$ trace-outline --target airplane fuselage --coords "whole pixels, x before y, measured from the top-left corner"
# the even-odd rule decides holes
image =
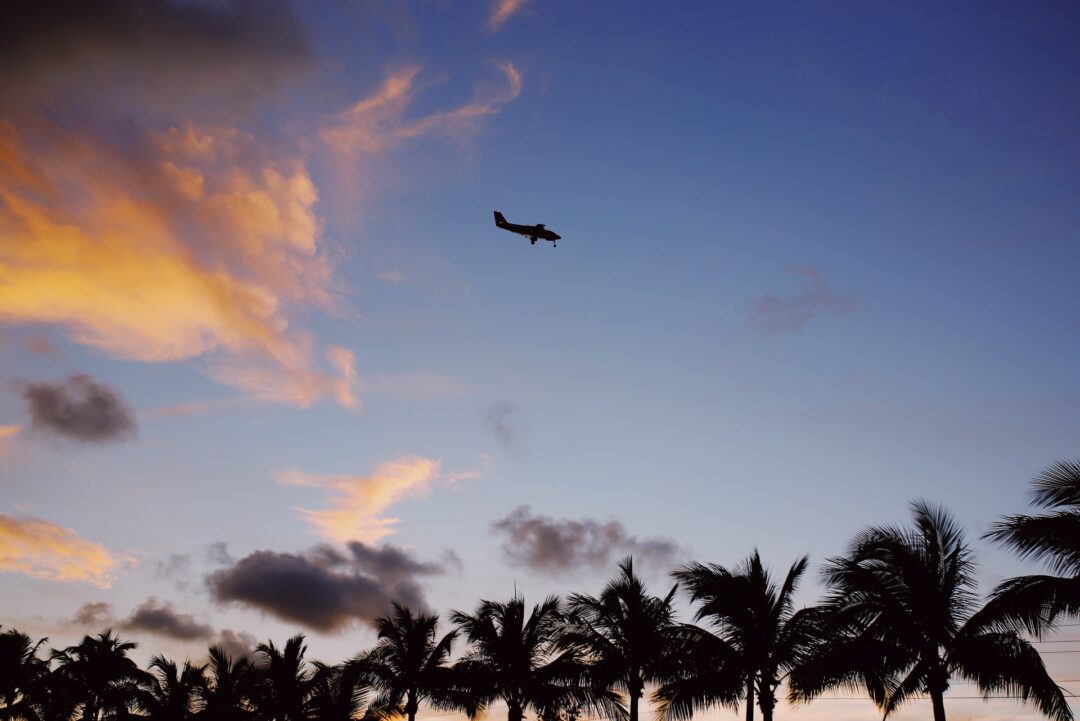
[[[495,223],[497,227],[526,237],[534,244],[538,239],[550,241],[554,243],[562,237],[560,235],[546,228],[543,224],[533,225],[525,225],[515,224],[507,222],[500,212],[495,211]]]

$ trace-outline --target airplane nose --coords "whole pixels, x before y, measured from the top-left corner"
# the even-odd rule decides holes
[[[556,240],[561,239],[561,236],[553,233],[554,239]]]

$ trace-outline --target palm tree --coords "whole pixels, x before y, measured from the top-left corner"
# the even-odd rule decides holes
[[[138,704],[149,721],[191,721],[195,716],[201,702],[202,692],[206,682],[203,666],[194,666],[189,662],[185,662],[182,668],[178,668],[177,663],[159,655],[152,658],[149,665],[150,671],[138,696]]]
[[[437,637],[438,615],[414,612],[395,602],[391,616],[376,619],[379,640],[375,648],[351,661],[360,669],[362,679],[380,694],[372,704],[384,715],[406,714],[408,721],[414,721],[421,702],[445,711],[463,711],[472,718],[478,712],[478,703],[470,694],[462,674],[446,665],[457,633],[452,631],[441,637]]]
[[[202,700],[202,709],[199,716],[206,721],[244,721],[253,715],[252,706],[255,691],[256,673],[247,658],[234,659],[221,645],[212,645],[209,649],[209,657],[206,669],[206,683],[201,690]]]
[[[85,636],[79,644],[52,652],[52,660],[58,664],[56,672],[61,683],[69,683],[76,707],[81,708],[81,721],[112,721],[126,719],[133,714],[139,685],[146,676],[127,654],[137,647],[135,643],[122,641],[109,630],[95,636]]]
[[[598,692],[614,689],[628,696],[628,721],[637,721],[639,704],[647,684],[667,680],[677,629],[673,620],[672,602],[677,585],[664,597],[650,596],[642,580],[634,574],[632,558],[627,558],[619,564],[619,574],[611,580],[597,597],[574,593],[570,598],[569,625],[560,643],[564,648],[576,650],[587,661],[593,686]]]
[[[35,643],[31,641],[30,637],[14,629],[0,632],[0,721],[35,721],[39,718],[40,710],[37,706],[36,699],[49,672],[49,664],[38,656],[39,649],[48,640],[44,638]]]
[[[827,688],[864,686],[887,717],[912,697],[927,695],[932,699],[934,721],[945,721],[944,696],[954,676],[973,682],[983,695],[1001,691],[1035,705],[1041,713],[1058,721],[1068,721],[1073,717],[1061,689],[1051,680],[1036,649],[1014,629],[1003,628],[998,621],[998,611],[990,606],[978,610],[972,553],[959,526],[946,511],[921,501],[913,503],[914,528],[873,527],[857,535],[846,557],[830,559],[824,574],[831,591],[825,606],[828,630],[815,654],[790,675],[790,695],[793,700],[809,700]]]
[[[1038,515],[1013,515],[994,523],[986,537],[1001,543],[1015,551],[1023,558],[1044,561],[1055,575],[1034,575],[1008,579],[995,590],[994,599],[1009,617],[1018,621],[1027,630],[1038,634],[1050,628],[1061,615],[1080,615],[1080,462],[1061,461],[1049,467],[1033,480],[1034,497],[1031,505],[1049,512]]]
[[[771,721],[776,701],[776,690],[791,670],[800,662],[816,636],[815,613],[806,609],[795,612],[793,595],[808,566],[808,559],[804,556],[791,566],[781,586],[777,588],[756,549],[749,558],[730,571],[721,565],[693,563],[673,574],[688,591],[692,601],[698,604],[695,621],[708,620],[714,631],[683,627],[688,673],[661,687],[656,694],[662,719],[688,720],[694,712],[716,706],[734,706],[744,697],[746,721],[754,719],[755,695],[765,721]]]
[[[289,638],[282,649],[278,649],[272,641],[258,645],[254,653],[261,658],[255,667],[256,675],[254,702],[256,715],[262,721],[306,721],[311,718],[309,703],[312,687],[313,673],[305,660],[306,648],[303,634],[299,634]]]
[[[312,719],[316,721],[350,721],[362,717],[361,711],[367,699],[368,690],[363,682],[361,669],[355,664],[330,665],[315,661],[315,671],[312,681],[312,689],[310,702]]]
[[[516,595],[507,602],[482,601],[475,614],[453,611],[452,620],[472,644],[472,651],[456,665],[470,680],[470,686],[482,705],[486,705],[498,698],[504,700],[508,708],[508,721],[521,721],[530,708],[540,715],[550,715],[558,709],[579,705],[590,705],[605,713],[618,707],[617,698],[610,694],[595,698],[585,683],[585,668],[573,650],[559,649],[558,645],[564,625],[558,596],[550,596],[534,607],[526,620],[524,599]]]

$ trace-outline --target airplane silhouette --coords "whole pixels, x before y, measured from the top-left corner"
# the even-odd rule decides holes
[[[500,211],[494,211],[495,224],[499,228],[528,237],[533,245],[540,239],[547,240],[553,242],[553,246],[557,247],[557,241],[561,236],[552,231],[545,228],[544,224],[530,225],[521,225],[508,223]]]

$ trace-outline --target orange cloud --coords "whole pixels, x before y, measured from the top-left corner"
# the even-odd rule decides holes
[[[330,261],[319,245],[320,223],[313,209],[319,194],[301,161],[257,144],[252,136],[234,129],[175,128],[146,136],[136,148],[122,151],[84,137],[67,135],[29,149],[10,126],[0,125],[0,322],[64,325],[76,341],[120,358],[154,363],[204,358],[212,376],[257,398],[306,406],[326,396],[349,408],[357,405],[355,362],[347,349],[332,348],[320,354],[309,336],[290,327],[288,310],[305,304],[333,311],[338,303]]]
[[[497,32],[511,16],[524,6],[527,0],[497,0],[489,20],[489,27],[493,32]]]
[[[504,75],[505,85],[499,88],[487,86],[478,89],[472,101],[453,109],[435,113],[415,119],[406,119],[405,114],[415,97],[415,82],[421,67],[413,66],[390,73],[379,89],[371,96],[361,100],[348,109],[333,116],[320,133],[321,139],[337,152],[350,156],[379,154],[396,147],[406,140],[428,135],[439,134],[462,137],[473,131],[483,118],[498,114],[504,105],[515,99],[520,93],[522,86],[521,74],[511,62],[494,62]]]
[[[61,527],[37,518],[12,516],[0,513],[0,571],[20,573],[39,578],[61,581],[84,581],[103,588],[109,588],[115,572],[121,564],[121,560],[115,557],[102,545],[82,539],[73,530]]]
[[[406,498],[419,498],[425,496],[436,481],[450,484],[479,475],[473,472],[450,474],[444,478],[440,473],[440,461],[411,455],[394,461],[380,464],[371,476],[325,475],[310,475],[294,469],[283,472],[277,476],[278,483],[289,485],[322,488],[333,492],[330,502],[331,508],[324,510],[297,509],[308,522],[325,538],[342,543],[355,540],[371,543],[395,532],[393,528],[400,519],[383,516],[390,506]]]
[[[0,425],[0,441],[14,437],[20,433],[23,428],[19,425]]]

